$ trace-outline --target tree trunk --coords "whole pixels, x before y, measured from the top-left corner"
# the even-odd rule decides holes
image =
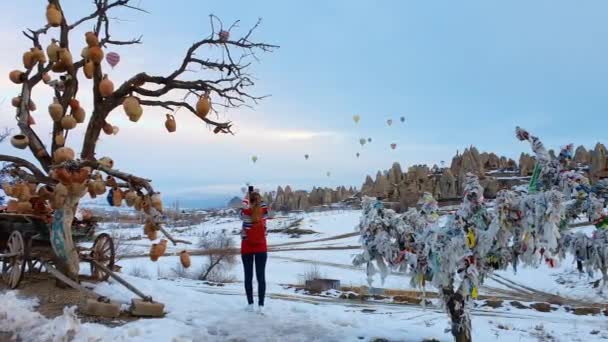
[[[79,255],[72,237],[72,224],[78,203],[81,197],[81,193],[75,193],[71,190],[62,208],[54,210],[51,232],[51,244],[59,260],[60,269],[71,279],[77,280],[79,273]]]
[[[464,296],[458,292],[454,292],[451,287],[444,287],[442,291],[444,299],[451,321],[451,331],[454,338],[455,342],[472,342],[471,329],[471,323],[470,318],[465,309],[466,305]]]

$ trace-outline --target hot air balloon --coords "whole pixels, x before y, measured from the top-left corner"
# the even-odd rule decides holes
[[[388,125],[391,126],[393,122],[392,119],[388,119],[387,122]]]
[[[367,139],[367,142],[370,143],[372,142],[372,138],[371,137]]]
[[[309,159],[309,155],[307,154],[304,155],[304,156],[307,161]]]
[[[256,156],[252,156],[251,159],[253,163],[256,163],[258,159],[258,157]]]
[[[405,122],[405,117],[401,116],[403,117],[400,117],[400,121],[403,122]]]
[[[108,52],[110,53],[106,54],[106,60],[111,66],[113,68],[118,64],[120,60],[120,56],[118,53],[114,52]]]
[[[331,172],[328,171],[326,174],[328,178],[329,177],[331,176]]]
[[[363,146],[364,146],[367,141],[365,138],[361,138],[359,141],[362,147]]]
[[[360,153],[358,151],[356,154],[357,159],[358,158],[360,157]]]
[[[391,143],[390,147],[392,148],[390,149],[394,149],[392,150],[396,149],[397,145],[396,143]]]
[[[360,116],[358,115],[354,115],[353,117],[353,121],[356,123],[358,123],[360,119]]]

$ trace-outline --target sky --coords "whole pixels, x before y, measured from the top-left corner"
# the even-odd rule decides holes
[[[113,38],[129,39],[143,34],[144,45],[110,48],[122,56],[119,66],[107,72],[116,85],[139,71],[162,75],[176,69],[190,44],[209,35],[209,14],[214,13],[226,23],[242,20],[233,37],[243,34],[260,17],[264,19],[254,39],[281,46],[273,53],[260,55],[249,70],[256,76],[255,95],[272,95],[251,109],[220,110],[219,119],[234,121],[236,135],[214,135],[199,119],[182,110],[176,115],[177,132],[169,135],[164,128],[165,110],[146,109],[139,123],[130,123],[120,109],[113,112],[108,120],[121,128],[117,136],[102,136],[97,155],[111,155],[119,169],[153,179],[156,188],[168,197],[194,198],[237,194],[246,181],[267,191],[285,183],[304,190],[317,186],[360,186],[366,176],[399,161],[403,168],[414,164],[448,162],[456,152],[472,144],[483,150],[515,158],[530,148],[514,139],[514,127],[519,125],[542,137],[549,147],[557,148],[570,142],[591,147],[598,141],[607,142],[606,120],[608,69],[608,23],[605,19],[607,1],[463,1],[341,0],[281,1],[277,0],[171,1],[133,0],[150,13],[119,10],[112,28]],[[0,24],[0,75],[21,66],[21,54],[30,46],[20,31],[42,26],[46,1],[40,0],[0,1],[4,19]],[[0,99],[4,99],[0,125],[17,129],[10,100],[19,90],[4,77],[0,82]],[[51,100],[49,89],[36,89],[34,95],[40,98],[35,116],[42,138],[50,142],[50,119],[45,109]],[[92,11],[91,1],[62,0],[69,21]],[[66,144],[80,151],[85,127],[77,127]],[[0,145],[0,153],[31,157],[6,143]],[[92,97],[82,90],[81,103],[86,108]],[[85,43],[75,37],[72,44],[77,53]],[[358,139],[370,137],[372,142],[361,147]],[[362,118],[356,125],[351,118],[356,113]],[[394,119],[393,126],[387,126],[386,119]],[[259,162],[250,161],[255,154]]]

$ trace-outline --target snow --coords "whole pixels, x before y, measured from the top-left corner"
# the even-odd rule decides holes
[[[64,336],[72,336],[74,341],[259,341],[370,341],[376,338],[404,341],[420,341],[433,338],[442,341],[452,341],[447,316],[441,308],[430,306],[426,308],[377,302],[348,301],[330,297],[311,296],[295,292],[284,285],[301,283],[305,273],[315,266],[323,277],[339,279],[343,285],[367,285],[365,270],[352,266],[352,255],[360,251],[356,249],[340,250],[295,250],[270,253],[267,268],[267,302],[264,316],[246,312],[240,261],[229,271],[236,281],[219,287],[196,280],[173,277],[170,270],[180,263],[177,256],[165,256],[154,264],[146,256],[121,260],[122,276],[142,291],[165,305],[166,316],[158,319],[142,319],[114,327],[80,322],[74,313],[75,308],[66,308],[64,314],[54,319],[47,319],[36,312],[37,300],[33,298],[19,298],[19,291],[0,292],[0,340],[4,333],[17,334],[22,341],[63,341]],[[548,313],[517,309],[507,305],[502,308],[477,307],[473,309],[473,340],[478,341],[599,341],[608,339],[608,322],[601,316],[576,316],[561,309]],[[516,275],[511,270],[498,273],[521,284],[554,293],[580,298],[602,299],[589,285],[586,276],[579,280],[571,259],[567,259],[553,270],[544,264],[537,269],[520,269]],[[311,229],[319,233],[292,238],[284,234],[268,234],[269,245],[323,239],[354,232],[360,216],[359,210],[335,211],[293,214],[273,220],[269,229],[288,225],[296,219],[302,219],[301,228]],[[195,242],[205,234],[230,233],[241,226],[236,218],[218,218],[181,232],[173,231],[177,237]],[[112,280],[95,285],[95,292],[128,304],[134,295]],[[333,240],[304,243],[292,247],[337,247],[358,245],[358,236]],[[382,286],[378,278],[373,285],[394,289],[409,289],[409,277],[402,274],[390,274]],[[115,229],[106,225],[102,231],[134,237],[143,235],[142,228]],[[147,254],[151,242],[145,239],[129,241],[134,252]],[[190,274],[195,275],[207,258],[203,256],[193,256]],[[486,286],[505,287],[488,279]],[[594,227],[575,228],[589,234]],[[568,280],[562,284],[555,283],[559,279]],[[180,251],[181,245],[169,251]]]

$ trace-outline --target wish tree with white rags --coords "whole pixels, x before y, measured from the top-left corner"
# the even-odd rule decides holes
[[[517,138],[529,141],[538,159],[537,169],[528,190],[500,190],[492,208],[483,196],[484,190],[475,174],[467,174],[462,203],[456,212],[440,220],[437,213],[437,202],[426,192],[418,203],[419,209],[411,208],[403,214],[384,208],[380,200],[367,197],[362,200],[363,212],[359,227],[363,252],[352,261],[356,265],[366,265],[369,284],[378,271],[384,280],[391,268],[411,273],[412,285],[424,289],[428,282],[439,290],[451,320],[451,331],[456,341],[471,341],[471,323],[470,314],[471,300],[477,298],[480,286],[486,277],[496,270],[512,267],[516,271],[519,264],[534,267],[546,262],[551,268],[570,251],[588,272],[601,270],[605,285],[608,256],[608,241],[606,231],[599,228],[591,238],[581,234],[568,233],[563,230],[569,222],[584,212],[600,227],[605,220],[603,214],[604,200],[588,187],[589,183],[582,170],[567,169],[569,157],[568,148],[562,150],[559,157],[552,159],[539,139],[518,127]]]

